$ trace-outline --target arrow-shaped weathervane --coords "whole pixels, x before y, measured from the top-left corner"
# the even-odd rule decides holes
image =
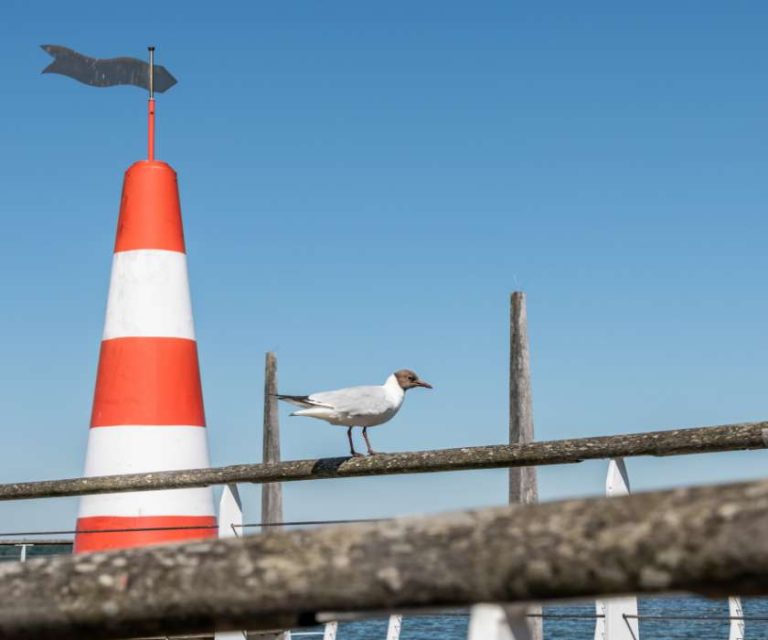
[[[154,47],[149,47],[149,63],[136,58],[123,57],[106,59],[98,59],[85,56],[69,48],[57,45],[41,45],[42,49],[55,58],[41,73],[55,73],[67,76],[87,85],[102,87],[131,84],[149,90],[148,119],[148,160],[154,160],[155,103],[154,92],[163,92],[177,83],[176,79],[162,66],[154,66]]]

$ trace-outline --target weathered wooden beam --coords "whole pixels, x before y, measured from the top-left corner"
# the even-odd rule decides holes
[[[584,460],[651,455],[662,456],[768,448],[768,421],[686,429],[549,441],[542,441],[517,445],[498,445],[387,454],[355,458],[347,457],[289,461],[279,463],[245,464],[214,468],[157,472],[6,484],[0,485],[0,501],[134,491],[199,487],[239,482],[260,483],[451,471],[576,463]]]
[[[263,463],[278,463],[281,459],[278,403],[276,395],[278,391],[277,382],[277,359],[273,352],[266,353],[265,370],[264,395],[263,436]],[[262,483],[261,522],[271,524],[283,522],[283,504],[282,485],[278,483]]]
[[[523,602],[636,593],[693,592],[711,596],[768,595],[768,481],[690,488],[605,499],[583,499],[524,506],[502,507],[438,516],[256,535],[246,537],[36,560],[0,565],[0,636],[5,640],[84,640],[198,632],[213,629],[254,629],[312,623],[322,611],[394,610],[423,607],[462,607],[478,602]]]

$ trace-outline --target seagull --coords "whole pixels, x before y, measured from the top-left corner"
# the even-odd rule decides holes
[[[333,425],[346,426],[351,455],[357,457],[362,455],[355,450],[352,438],[352,428],[361,427],[369,455],[375,455],[367,436],[367,428],[385,423],[395,416],[402,404],[407,390],[415,387],[432,388],[430,384],[420,379],[417,374],[408,369],[401,369],[390,375],[383,385],[358,386],[300,396],[276,394],[277,398],[303,408],[290,414],[294,416],[304,416],[324,420]]]

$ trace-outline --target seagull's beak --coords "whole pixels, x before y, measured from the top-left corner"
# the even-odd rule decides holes
[[[433,389],[432,385],[422,380],[416,380],[413,384],[415,385],[413,386],[418,386],[430,389]]]

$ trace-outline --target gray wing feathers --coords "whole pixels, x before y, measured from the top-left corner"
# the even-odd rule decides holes
[[[360,386],[333,391],[321,392],[310,395],[308,399],[315,406],[323,406],[330,407],[340,413],[359,415],[379,414],[390,408],[383,387],[379,386]]]

